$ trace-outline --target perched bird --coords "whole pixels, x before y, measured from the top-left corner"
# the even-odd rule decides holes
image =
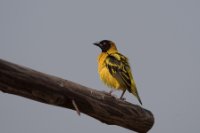
[[[119,90],[119,89],[123,90],[120,99],[122,99],[124,94],[126,91],[127,90],[135,96],[136,96],[141,105],[142,105],[141,99],[140,98],[132,75],[130,66],[128,60],[125,56],[118,52],[117,48],[114,42],[113,42],[109,40],[105,40],[98,42],[97,42],[93,44],[101,48],[102,51],[98,57],[98,72],[100,76],[100,79],[109,87]]]

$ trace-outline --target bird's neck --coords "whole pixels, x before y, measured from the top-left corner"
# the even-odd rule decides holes
[[[110,54],[118,52],[117,48],[115,47],[117,46],[112,45],[111,48],[106,52],[109,54]]]

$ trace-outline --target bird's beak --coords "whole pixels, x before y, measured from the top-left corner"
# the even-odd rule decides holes
[[[96,42],[92,44],[95,44],[93,45],[99,46],[99,42]]]

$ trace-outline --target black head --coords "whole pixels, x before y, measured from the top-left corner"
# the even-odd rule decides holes
[[[107,52],[110,48],[112,43],[113,42],[108,40],[104,40],[99,42],[94,43],[94,45],[99,46],[101,48],[102,52]]]

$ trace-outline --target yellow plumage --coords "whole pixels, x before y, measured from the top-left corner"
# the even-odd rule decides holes
[[[109,70],[106,66],[105,60],[107,56],[107,53],[101,53],[98,58],[98,72],[101,80],[108,86],[112,88],[119,89],[120,89],[120,85],[118,81],[110,74]]]
[[[128,60],[125,56],[119,53],[115,45],[112,41],[104,40],[98,43],[95,43],[95,45],[99,46],[102,50],[101,54],[98,57],[98,72],[100,76],[100,78],[106,85],[110,87],[118,90],[119,89],[123,90],[123,92],[120,98],[122,98],[126,90],[127,90],[131,93],[136,96],[140,103],[141,105],[142,103],[139,96],[139,95],[137,91],[136,85],[133,78],[131,71],[131,69],[129,65]]]

